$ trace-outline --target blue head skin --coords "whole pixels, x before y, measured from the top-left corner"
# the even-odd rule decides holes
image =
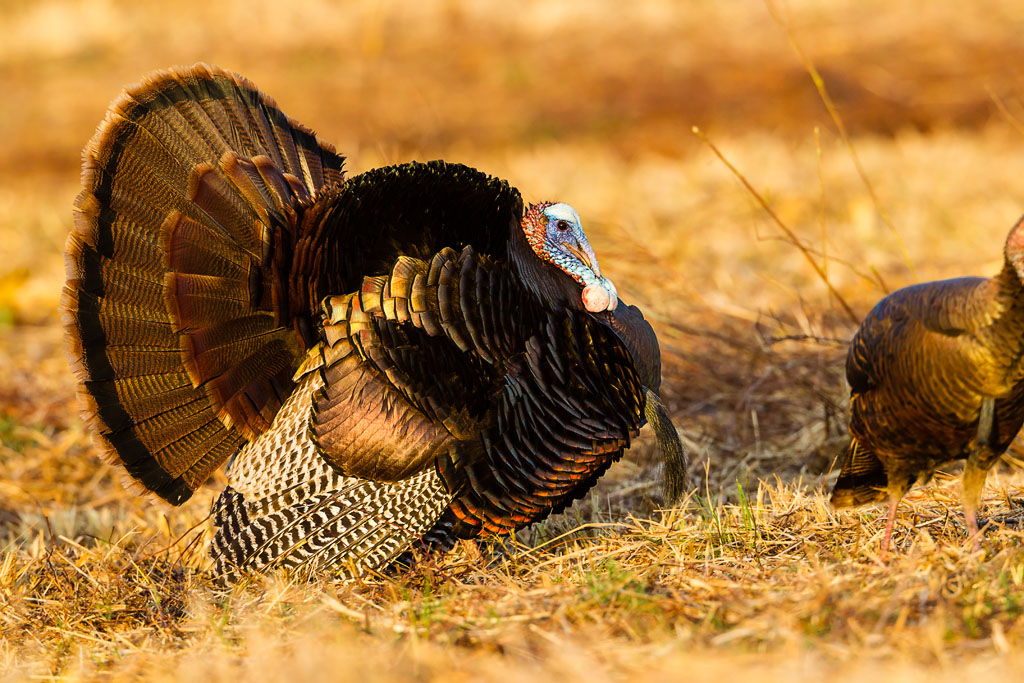
[[[583,288],[581,296],[584,307],[590,312],[613,311],[617,305],[617,292],[613,282],[602,276],[596,256],[583,231],[580,217],[574,208],[564,203],[540,203],[529,206],[522,223],[525,235],[531,247],[538,257],[556,266],[579,283]]]

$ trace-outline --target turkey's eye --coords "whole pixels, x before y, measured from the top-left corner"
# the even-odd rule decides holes
[[[567,221],[563,219],[559,219],[556,223],[556,228],[562,232],[566,231],[570,229],[570,225]]]

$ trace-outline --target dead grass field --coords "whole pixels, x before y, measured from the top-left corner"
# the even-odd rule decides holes
[[[963,537],[957,481],[949,476],[911,494],[900,508],[895,554],[886,565],[875,556],[885,511],[873,508],[835,513],[827,505],[828,470],[845,436],[844,344],[856,327],[804,257],[691,129],[699,125],[802,242],[858,317],[886,291],[917,281],[996,272],[1007,230],[1024,211],[1023,8],[1013,0],[954,3],[796,0],[776,5],[777,22],[761,0],[598,2],[308,2],[140,3],[117,0],[0,2],[0,503],[0,679],[270,680],[714,680],[740,675],[767,681],[1017,677],[1024,671],[1024,553],[1020,529],[990,528],[984,556],[970,554]],[[647,433],[584,502],[497,548],[462,548],[398,578],[354,584],[296,584],[278,576],[223,592],[205,576],[205,516],[219,481],[179,509],[131,497],[98,456],[77,414],[56,311],[81,149],[118,90],[151,69],[203,60],[241,72],[349,157],[352,172],[391,162],[439,157],[468,163],[510,180],[530,200],[566,200],[578,207],[602,264],[626,300],[640,305],[656,325],[665,358],[664,396],[693,460],[695,493],[683,510],[661,510],[654,440]],[[990,477],[982,515],[1021,506],[1021,476],[1008,468]],[[786,31],[819,69],[850,137],[868,189]]]

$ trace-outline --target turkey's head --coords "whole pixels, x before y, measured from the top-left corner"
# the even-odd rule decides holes
[[[1023,216],[1011,230],[1007,238],[1004,251],[1006,260],[1015,270],[1022,284],[1024,284],[1024,218]]]
[[[583,288],[581,296],[584,309],[595,313],[615,310],[618,302],[617,291],[613,283],[602,275],[596,256],[583,231],[579,215],[573,207],[564,203],[540,203],[530,205],[522,221],[522,227],[528,243],[539,258],[556,266],[579,283]]]

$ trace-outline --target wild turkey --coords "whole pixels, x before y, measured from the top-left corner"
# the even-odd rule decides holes
[[[450,548],[455,540],[508,532],[558,512],[585,493],[650,420],[664,454],[669,497],[679,497],[686,463],[676,432],[659,401],[660,357],[657,339],[639,309],[624,304],[600,268],[573,208],[561,203],[524,204],[509,184],[468,167],[437,161],[390,166],[345,179],[342,158],[242,77],[205,65],[154,73],[116,99],[84,153],[83,185],[66,254],[67,279],[62,302],[70,357],[78,379],[82,411],[107,453],[141,487],[175,504],[183,503],[227,459],[229,484],[214,505],[216,568],[222,574],[279,567],[353,575],[378,570],[413,546]]]
[[[889,499],[889,512],[881,551],[887,552],[897,504],[913,483],[926,483],[939,464],[966,457],[962,481],[962,499],[967,529],[979,549],[976,514],[987,473],[1012,442],[1024,420],[1024,218],[1010,232],[1005,245],[1005,263],[1000,273],[992,278],[962,278],[916,285],[894,292],[879,302],[864,320],[849,349],[845,371],[851,388],[850,442],[831,500],[836,507],[859,505]]]

